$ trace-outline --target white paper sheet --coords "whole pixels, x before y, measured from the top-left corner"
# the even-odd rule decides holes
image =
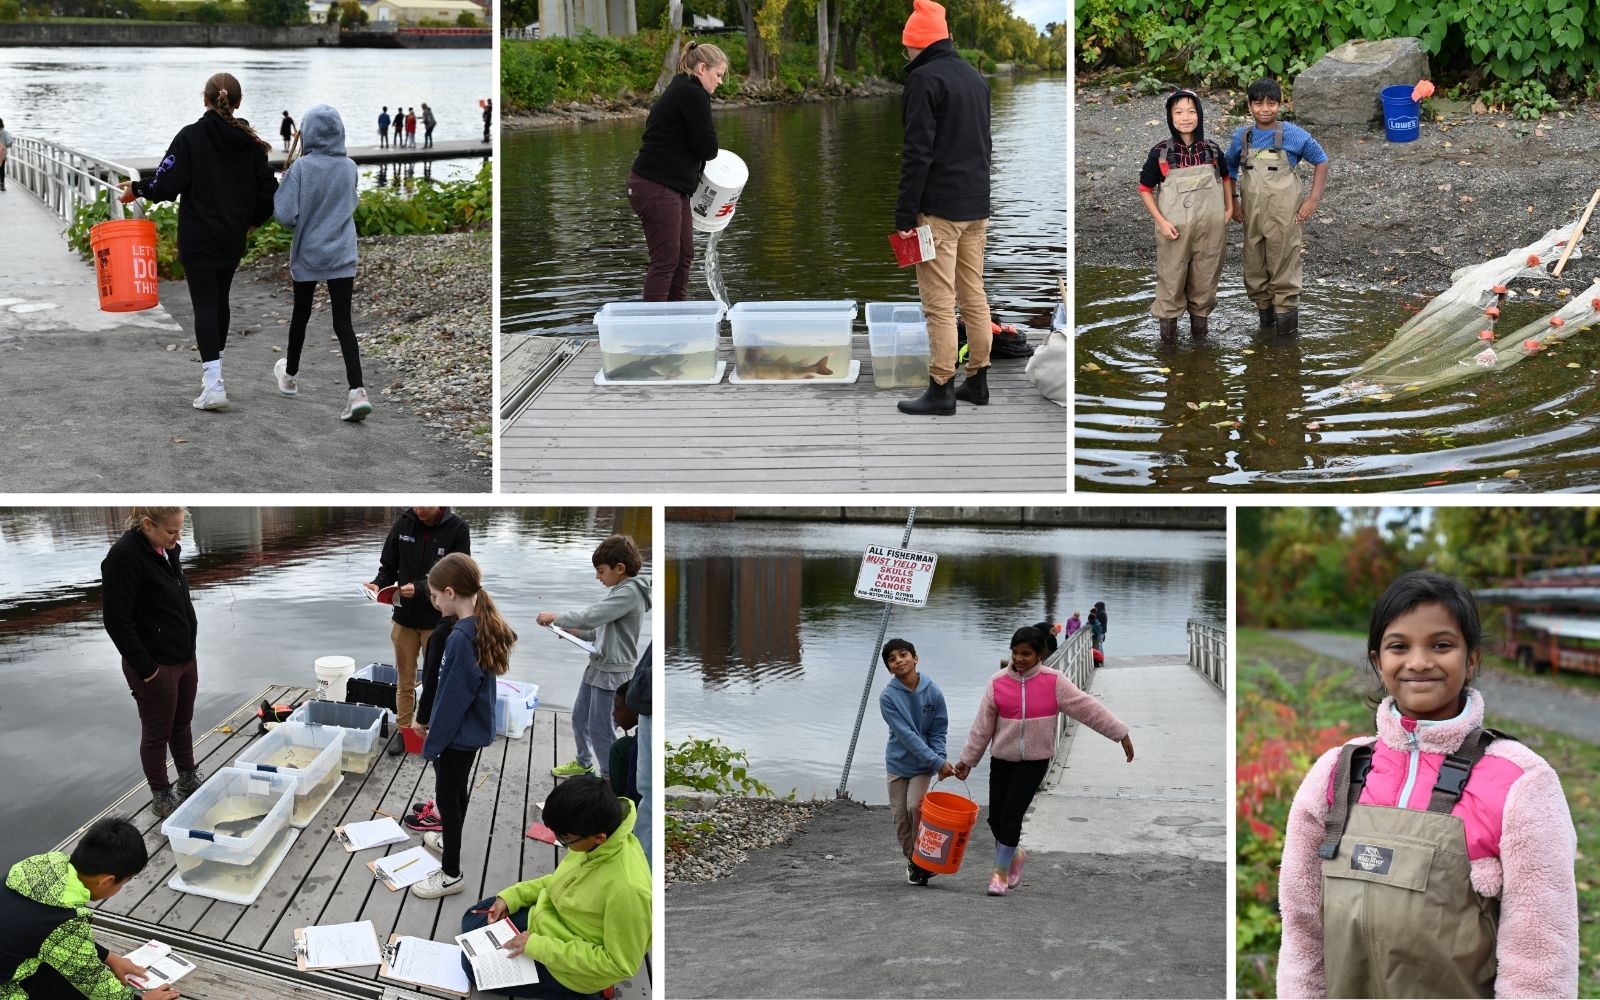
[[[536,963],[525,955],[512,956],[504,950],[504,945],[520,933],[513,922],[507,918],[465,934],[456,936],[456,940],[471,964],[477,987],[481,990],[496,990],[539,981]]]
[[[398,948],[397,956],[389,964],[390,978],[465,994],[470,994],[472,986],[461,963],[462,951],[456,944],[434,942],[414,937],[400,937],[393,945]]]
[[[125,957],[130,961],[146,969],[148,974],[141,981],[144,989],[154,989],[174,982],[194,969],[194,965],[185,959],[173,953],[169,945],[152,940]]]
[[[441,861],[420,845],[409,850],[377,859],[376,865],[386,882],[398,889],[407,887],[421,881],[434,872],[442,869]]]
[[[374,924],[371,920],[358,922],[307,927],[302,930],[306,947],[306,963],[309,968],[339,968],[381,965],[382,957]]]
[[[374,820],[346,824],[342,829],[349,847],[354,851],[358,851],[376,847],[405,842],[410,839],[408,835],[394,819],[384,817]]]
[[[598,653],[598,648],[591,643],[555,625],[548,625],[548,629],[558,636],[590,653]]]

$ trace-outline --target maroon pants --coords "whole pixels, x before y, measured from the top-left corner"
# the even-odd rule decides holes
[[[644,301],[683,301],[687,299],[687,286],[694,253],[693,228],[688,196],[631,172],[628,177],[629,203],[643,223],[650,259],[644,290]]]
[[[125,678],[138,707],[141,724],[140,760],[148,783],[154,792],[170,787],[166,769],[166,759],[169,746],[176,767],[181,772],[195,769],[191,724],[197,688],[198,671],[195,659],[178,665],[160,665],[157,676],[146,683],[124,658],[122,665]]]

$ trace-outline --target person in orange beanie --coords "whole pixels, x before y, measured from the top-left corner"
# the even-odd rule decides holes
[[[928,325],[931,352],[929,386],[919,398],[898,402],[899,411],[915,415],[954,415],[958,399],[985,406],[990,398],[986,380],[992,342],[991,322],[982,276],[990,202],[990,94],[984,78],[957,52],[951,40],[943,6],[931,0],[917,0],[901,35],[909,62],[904,92],[902,165],[894,228],[905,237],[924,224],[932,229],[935,257],[916,265],[919,293]],[[965,384],[955,387],[958,339],[955,306],[959,302],[969,342]]]

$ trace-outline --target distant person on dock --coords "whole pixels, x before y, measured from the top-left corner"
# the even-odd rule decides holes
[[[729,63],[723,50],[709,43],[689,42],[679,59],[678,71],[649,111],[640,149],[626,182],[630,206],[643,224],[650,261],[644,284],[644,301],[685,301],[694,252],[694,232],[689,198],[696,192],[704,165],[720,152],[709,99],[724,79]]]
[[[410,888],[414,896],[434,899],[465,889],[460,857],[461,841],[471,790],[469,783],[480,749],[494,744],[497,679],[509,669],[509,654],[517,639],[482,583],[480,566],[469,556],[452,552],[440,559],[427,575],[428,598],[440,614],[458,619],[446,642],[435,699],[422,750],[423,759],[433,762],[436,780],[435,805],[442,821],[442,831],[423,833],[423,845],[441,856],[442,868]]]
[[[366,586],[374,592],[392,584],[399,584],[392,615],[391,638],[397,672],[396,711],[398,727],[412,726],[415,716],[415,693],[418,657],[442,617],[427,598],[426,581],[431,568],[447,553],[470,554],[470,526],[447,507],[415,506],[402,513],[390,530],[383,547],[378,574]],[[392,756],[403,753],[402,738],[396,732],[390,752]]]
[[[142,981],[148,970],[95,943],[90,904],[112,898],[148,865],[148,851],[139,829],[123,817],[106,817],[91,824],[69,854],[52,852],[26,857],[10,867],[0,891],[0,997],[39,1000],[67,1000],[71,998],[173,1000],[180,995],[175,987],[165,986],[136,993],[133,984]]]
[[[507,953],[525,955],[535,961],[540,982],[493,991],[502,995],[547,1000],[595,1000],[610,987],[637,974],[649,950],[651,938],[652,874],[634,832],[638,810],[630,800],[616,796],[604,780],[588,775],[559,783],[546,799],[541,817],[567,851],[553,872],[509,887],[469,908],[460,921],[463,933],[509,917],[521,932],[504,946]],[[470,980],[472,968],[463,955],[462,963]]]
[[[280,126],[280,135],[282,139],[285,153],[290,152],[290,147],[295,128],[295,122],[291,117],[289,111],[284,110]]]
[[[1156,229],[1156,294],[1150,310],[1158,322],[1160,340],[1169,342],[1177,340],[1179,318],[1187,314],[1192,338],[1207,336],[1209,317],[1216,304],[1233,189],[1227,158],[1219,145],[1205,136],[1203,107],[1196,92],[1179,89],[1165,100],[1167,136],[1150,149],[1138,178],[1139,196]]]
[[[195,409],[221,411],[229,407],[221,368],[230,322],[229,296],[234,274],[245,252],[247,232],[271,218],[277,182],[268,160],[270,144],[257,135],[247,120],[234,116],[242,101],[241,85],[230,73],[217,73],[207,80],[203,92],[205,115],[176,134],[154,175],[134,183],[123,183],[122,203],[130,203],[140,196],[154,202],[180,199],[177,245],[194,310],[194,334],[202,359],[202,392],[191,404]]]
[[[432,148],[433,144],[432,137],[436,123],[436,119],[432,110],[427,102],[423,102],[422,106],[423,110],[422,122],[424,129],[424,148]]]
[[[3,119],[0,119],[0,192],[4,192],[6,188],[5,168],[13,142],[13,137],[5,127]]]
[[[406,117],[405,122],[406,144],[408,148],[416,148],[417,119],[414,108],[409,108]]]
[[[186,511],[181,507],[135,507],[127,518],[124,533],[111,547],[101,564],[103,626],[121,656],[122,673],[137,706],[141,727],[139,756],[152,796],[152,810],[162,820],[202,784],[194,753],[191,726],[198,679],[196,656],[197,619],[180,559],[180,542]],[[179,773],[176,788],[168,779],[166,763],[169,750]]]
[[[1011,641],[1011,664],[991,677],[955,772],[963,780],[981,760],[986,749],[990,754],[990,795],[988,823],[995,839],[995,861],[986,893],[1001,897],[1020,885],[1025,857],[1019,842],[1023,820],[1056,752],[1057,715],[1065,714],[1110,739],[1120,742],[1128,763],[1134,760],[1134,748],[1126,726],[1098,701],[1074,685],[1064,674],[1041,666],[1048,643],[1038,629],[1030,626],[1017,630]]]
[[[1083,626],[1079,612],[1074,611],[1065,624],[1064,629],[1065,638],[1070,638],[1080,630]]]
[[[482,115],[483,127],[483,137],[482,142],[486,144],[491,141],[491,128],[493,116],[493,102],[491,98],[485,101]]]
[[[364,386],[357,341],[351,317],[353,285],[357,264],[357,237],[354,215],[358,202],[358,169],[346,152],[344,127],[337,110],[320,104],[304,113],[301,137],[303,153],[285,171],[274,201],[277,222],[294,232],[290,255],[290,272],[295,292],[287,355],[274,362],[273,374],[280,394],[297,396],[297,376],[318,281],[326,283],[332,314],[332,323],[343,356],[348,389],[341,420],[354,422],[363,420],[373,410]]]
[[[397,105],[394,117],[392,121],[393,135],[393,146],[396,148],[402,148],[403,144],[403,135],[405,115],[403,106]]]
[[[934,776],[943,779],[955,773],[955,768],[947,759],[948,712],[944,696],[932,679],[920,673],[914,645],[902,638],[893,638],[884,645],[880,654],[891,677],[879,697],[879,709],[889,731],[886,753],[888,793],[896,835],[906,862],[907,883],[926,887],[933,873],[917,865],[915,858],[915,839],[921,816],[921,803]]]
[[[986,379],[993,339],[990,311],[982,280],[990,204],[991,131],[989,89],[981,74],[962,57],[951,40],[943,6],[930,0],[914,0],[914,8],[903,29],[902,40],[909,63],[903,99],[903,134],[901,176],[895,211],[895,229],[907,238],[922,224],[931,227],[935,249],[935,259],[916,264],[918,290],[928,325],[931,352],[928,387],[920,398],[898,402],[900,412],[915,415],[955,415],[958,399],[985,406],[990,399]],[[966,381],[959,389],[954,385],[958,347],[955,309],[958,300],[968,336]]]
[[[619,533],[605,538],[591,554],[596,578],[608,591],[599,602],[578,612],[539,611],[536,620],[541,627],[554,625],[592,643],[597,648],[589,657],[571,715],[577,759],[553,768],[551,774],[560,778],[590,773],[606,776],[610,748],[616,737],[611,713],[614,691],[632,676],[637,666],[637,644],[645,612],[652,606],[648,581],[639,578],[643,558],[631,536]]]
[[[382,110],[378,118],[378,126],[380,142],[380,148],[389,148],[388,136],[389,136],[390,117],[387,106],[383,106]]]

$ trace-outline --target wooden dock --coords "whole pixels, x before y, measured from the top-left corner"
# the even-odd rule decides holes
[[[524,837],[525,829],[539,818],[537,806],[554,786],[549,768],[575,756],[569,714],[539,709],[527,734],[520,740],[501,738],[478,756],[462,855],[466,890],[434,901],[390,891],[375,881],[365,862],[420,844],[420,834],[410,843],[350,854],[332,838],[333,827],[373,818],[376,809],[400,818],[411,802],[433,798],[432,770],[417,755],[380,756],[367,775],[349,774],[293,845],[254,906],[243,906],[176,891],[166,885],[177,868],[150,804],[147,786],[141,781],[99,815],[124,815],[144,831],[151,863],[115,896],[97,905],[96,929],[108,942],[135,945],[148,938],[162,939],[202,967],[180,983],[185,998],[398,998],[447,995],[377,978],[377,968],[330,972],[299,972],[292,958],[294,928],[372,919],[382,942],[393,932],[442,941],[452,940],[465,909],[505,887],[552,871],[559,859],[556,847]],[[262,700],[289,705],[308,695],[306,689],[276,686],[264,690],[195,743],[197,764],[207,776],[232,762],[260,733],[254,709]],[[651,995],[648,966],[616,988],[621,1000],[647,1000]],[[81,830],[54,849],[70,852]]]
[[[420,136],[417,148],[367,146],[347,147],[347,155],[360,165],[404,163],[492,156],[493,145],[471,140],[436,141],[431,148],[422,148]],[[136,169],[144,178],[153,175],[160,163],[160,156],[119,160],[122,165]],[[272,134],[262,136],[273,144],[267,158],[274,170],[282,170],[285,157],[274,121]],[[376,132],[375,115],[371,131]]]
[[[500,454],[503,487],[507,492],[642,492],[821,493],[1066,492],[1067,410],[1041,397],[1027,379],[1024,360],[1001,360],[990,368],[991,403],[983,408],[961,403],[954,417],[912,417],[897,412],[895,401],[913,397],[920,390],[875,388],[867,337],[857,335],[853,349],[862,371],[854,384],[795,383],[771,386],[718,385],[596,386],[593,380],[601,362],[597,343],[575,344],[563,366],[530,391],[516,412],[502,415]],[[518,351],[513,336],[502,339],[502,358],[524,353],[544,359],[546,351]],[[723,338],[718,355],[733,370],[732,344]],[[502,361],[502,386],[507,399],[515,388]]]

